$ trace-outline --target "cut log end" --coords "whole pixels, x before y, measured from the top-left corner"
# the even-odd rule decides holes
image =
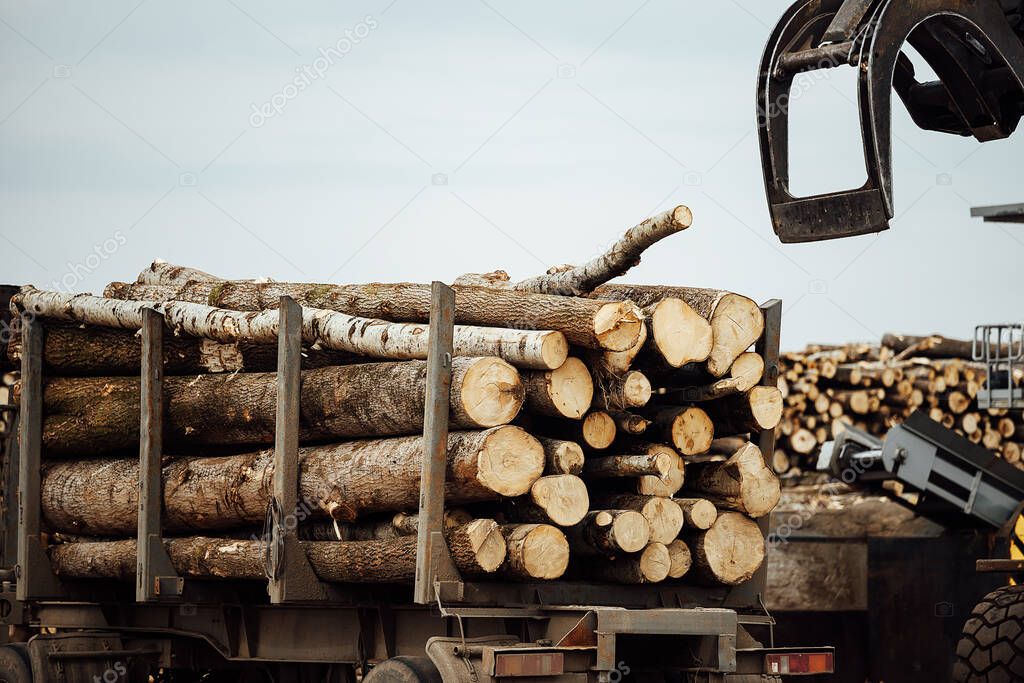
[[[711,528],[718,516],[717,508],[709,501],[705,499],[693,498],[695,499],[677,499],[676,501],[683,513],[686,526],[693,529],[700,530],[706,530]]]
[[[607,412],[597,411],[588,414],[583,420],[582,433],[585,443],[591,448],[598,450],[604,450],[610,447],[616,439],[617,427],[615,421]]]
[[[613,515],[606,513],[611,527],[610,533],[614,538],[621,551],[627,553],[635,553],[643,549],[650,542],[650,525],[644,516],[637,511],[627,510],[613,516]]]
[[[643,313],[636,305],[628,301],[621,302],[610,302],[604,305],[598,310],[594,320],[594,332],[602,348],[611,351],[626,351],[635,345],[640,335],[643,324]]]
[[[699,455],[708,451],[714,438],[714,425],[711,419],[705,411],[697,407],[690,407],[678,412],[671,422],[670,433],[671,441],[678,451],[685,456]]]
[[[502,496],[511,497],[525,494],[542,474],[545,462],[544,449],[540,442],[519,427],[507,426],[494,429],[486,438],[482,447],[477,456],[477,478],[487,488]]]
[[[672,497],[682,488],[685,481],[685,464],[683,458],[671,448],[663,445],[651,446],[650,452],[662,454],[671,459],[673,464],[667,476],[643,476],[638,479],[637,490],[638,494],[658,496],[668,498]]]
[[[666,545],[669,554],[670,564],[668,578],[679,579],[685,576],[689,571],[692,565],[692,557],[690,549],[682,539],[677,539]]]
[[[679,536],[684,524],[684,517],[682,509],[675,502],[668,498],[652,497],[643,505],[641,512],[650,525],[650,541],[667,544]]]
[[[507,551],[506,542],[496,521],[488,519],[479,519],[470,522],[460,529],[461,534],[467,541],[476,563],[482,571],[489,573],[497,570],[505,562]]]
[[[551,475],[566,474],[578,475],[582,472],[585,460],[583,449],[576,442],[547,438],[539,438],[544,450],[546,462],[545,474]]]
[[[565,335],[560,332],[552,332],[545,335],[541,347],[540,353],[545,368],[553,370],[562,366],[568,358],[569,349],[569,345]]]
[[[726,374],[737,357],[759,338],[764,329],[764,316],[758,305],[751,299],[735,294],[726,294],[719,302],[710,320],[714,338],[714,347],[708,359],[708,371],[717,378]]]
[[[513,420],[521,409],[524,399],[524,390],[518,371],[510,364],[498,358],[488,357],[474,360],[462,379],[461,397],[461,405],[468,418],[481,427],[491,427],[507,424]]]
[[[639,560],[639,571],[644,580],[649,583],[658,583],[663,581],[669,576],[672,566],[671,555],[666,545],[662,543],[651,542],[641,554]]]
[[[524,378],[528,407],[531,411],[544,415],[572,419],[581,419],[589,409],[593,400],[594,390],[593,380],[585,363],[577,358],[568,358],[562,366],[552,371],[525,373]]]
[[[694,568],[704,580],[727,585],[737,585],[750,579],[763,563],[765,556],[765,543],[759,527],[755,522],[740,513],[726,512],[721,514],[710,530],[697,535],[691,548],[694,556]]]
[[[590,505],[587,487],[581,478],[573,475],[554,475],[539,478],[531,487],[530,496],[533,503],[543,510],[548,518],[555,524],[562,527],[572,526],[583,520],[587,513]]]
[[[758,386],[751,389],[749,396],[750,412],[757,426],[764,430],[774,429],[781,421],[784,401],[780,390],[774,387]]]
[[[505,569],[512,576],[523,579],[552,580],[560,578],[567,570],[569,558],[569,544],[564,534],[555,527],[541,524],[528,524],[524,525],[504,525],[501,529],[506,541],[508,552]]]
[[[734,361],[729,373],[732,378],[740,380],[736,388],[741,392],[749,391],[759,383],[764,375],[765,365],[764,359],[760,354],[752,352],[747,352],[742,354]]]
[[[656,305],[651,316],[651,325],[653,332],[653,343],[669,367],[679,368],[688,363],[706,361],[710,355],[713,348],[713,336],[711,324],[696,312],[682,299],[671,297],[663,300]]]

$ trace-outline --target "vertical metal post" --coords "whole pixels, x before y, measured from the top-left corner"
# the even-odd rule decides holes
[[[432,291],[424,423],[424,447],[419,506],[416,573],[414,599],[417,604],[427,604],[436,600],[435,583],[444,584],[446,592],[454,589],[456,598],[461,596],[461,585],[443,538],[444,492],[447,463],[448,424],[454,338],[455,295],[453,289],[435,280],[432,284]]]
[[[162,536],[162,475],[163,405],[163,342],[164,316],[152,308],[143,311],[141,370],[141,390],[138,521],[137,534],[137,568],[136,601],[141,602],[180,597],[183,591],[183,581],[176,573],[164,546]]]
[[[306,504],[299,500],[299,482],[300,472],[298,459],[300,418],[302,323],[302,308],[290,297],[285,296],[280,298],[279,311],[278,354],[273,491],[269,581],[268,592],[272,603],[314,601],[327,599],[327,591],[312,569],[297,534],[297,522],[301,506]]]
[[[22,347],[20,436],[18,490],[18,563],[16,569],[17,586],[16,596],[19,601],[49,597],[58,597],[64,593],[53,573],[40,539],[41,499],[42,392],[43,330],[41,322],[34,315],[24,314],[21,321]]]
[[[760,385],[777,387],[780,370],[780,355],[782,312],[782,300],[771,299],[760,306],[765,320],[765,327],[763,335],[756,345],[756,351],[764,358],[765,370]],[[743,602],[750,606],[754,602],[746,597],[756,597],[760,605],[764,605],[764,593],[767,582],[767,563],[763,563],[748,583],[741,586],[735,590],[745,594]],[[766,463],[770,468],[775,448],[776,438],[774,428],[760,432],[757,436],[758,444]],[[762,535],[767,539],[769,532],[769,515],[757,520]],[[774,626],[770,633],[772,646],[774,643]]]
[[[765,369],[761,384],[765,386],[777,387],[780,370],[780,358],[782,307],[782,300],[773,299],[761,305],[765,321],[765,329],[761,339],[757,342],[756,351],[764,358]],[[770,465],[775,448],[775,429],[762,431],[759,436],[759,443],[763,456]]]

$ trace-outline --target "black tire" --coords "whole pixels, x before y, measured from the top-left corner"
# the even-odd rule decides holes
[[[964,626],[961,639],[958,644],[953,672],[953,683],[1011,683],[1024,680],[1024,586],[1008,586],[992,592],[976,605]]]
[[[373,667],[363,679],[363,683],[442,683],[441,675],[428,657],[396,657],[387,660]]]
[[[13,644],[0,647],[0,683],[32,683],[32,677],[27,648],[22,644]]]

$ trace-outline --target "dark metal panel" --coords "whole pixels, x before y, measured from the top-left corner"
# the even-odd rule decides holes
[[[17,598],[22,601],[36,598],[61,596],[62,592],[60,585],[53,573],[40,538],[40,524],[42,421],[42,359],[44,331],[41,321],[33,315],[25,314],[21,319],[22,343],[22,357],[21,378],[22,382],[20,432],[21,443],[18,488],[19,527],[18,534]]]
[[[137,560],[136,600],[141,602],[182,595],[183,581],[175,571],[162,542],[162,480],[161,473],[163,422],[163,345],[164,316],[155,310],[147,308],[143,313],[141,373],[141,394]]]
[[[972,217],[981,217],[987,222],[1024,223],[1024,203],[1020,204],[1014,204],[972,208],[971,213]]]
[[[420,493],[416,576],[413,599],[419,604],[427,604],[440,597],[459,600],[462,596],[461,582],[450,558],[442,533],[445,479],[447,467],[447,446],[454,329],[455,295],[453,290],[442,283],[434,281],[432,287],[429,345],[427,367],[428,378],[424,422],[424,449]],[[455,591],[450,597],[435,595],[435,583],[438,583],[438,594],[445,583],[446,592]]]

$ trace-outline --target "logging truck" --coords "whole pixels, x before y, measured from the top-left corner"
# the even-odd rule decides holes
[[[165,538],[173,512],[162,497],[161,463],[165,429],[163,315],[149,308],[141,312],[140,402],[137,474],[137,540],[94,542],[50,545],[45,522],[54,516],[41,492],[44,443],[44,337],[49,320],[41,316],[20,318],[18,400],[3,401],[0,622],[7,627],[8,644],[0,646],[0,683],[159,681],[273,681],[318,682],[443,681],[661,682],[754,683],[832,672],[833,648],[772,648],[774,620],[764,607],[765,567],[726,583],[658,583],[630,576],[643,561],[602,564],[594,577],[541,581],[546,565],[559,563],[557,543],[548,546],[539,524],[502,528],[511,564],[528,561],[532,566],[506,568],[508,580],[478,580],[477,572],[487,568],[490,528],[448,525],[449,423],[455,337],[454,291],[436,282],[432,290],[422,439],[422,471],[416,473],[418,506],[412,534],[398,541],[399,554],[363,556],[349,543],[341,556],[318,557],[296,531],[308,513],[299,467],[302,307],[286,297],[278,305],[276,383],[272,460],[273,494],[262,533],[211,544],[201,537]],[[754,546],[764,545],[768,518],[717,511],[705,500],[677,500],[688,524],[719,516],[723,548],[740,543],[748,528],[757,529]],[[777,384],[781,301],[763,305],[764,327],[757,345],[761,386]],[[615,461],[594,457],[583,474],[599,478],[628,470],[666,472],[671,468],[655,449]],[[753,433],[734,461],[774,452],[774,428]],[[610,530],[584,540],[596,546],[613,541],[627,551],[645,547],[647,533],[633,549],[628,534],[613,539],[615,516],[594,512]],[[345,581],[361,562],[385,576],[415,576],[412,582],[360,584]],[[579,458],[573,452],[552,448],[548,460]],[[701,547],[701,561],[713,563],[711,539]],[[68,492],[76,486],[70,474],[59,482]],[[628,430],[628,413],[613,418]],[[529,544],[541,552],[514,554]],[[380,496],[407,496],[406,492],[380,491]],[[672,547],[679,525],[664,540]],[[79,494],[89,498],[88,479]]]

